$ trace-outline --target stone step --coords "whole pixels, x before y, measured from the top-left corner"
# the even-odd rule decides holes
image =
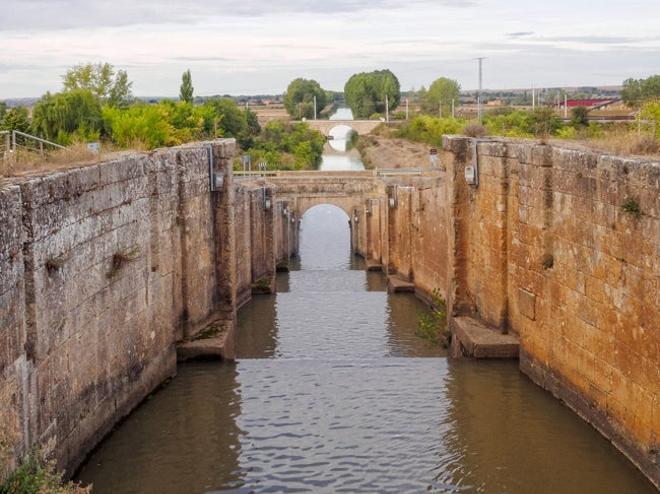
[[[452,334],[452,354],[456,357],[462,356],[480,359],[519,359],[519,338],[513,334],[503,334],[496,329],[489,327],[481,321],[470,317],[456,317],[451,320],[450,326]]]
[[[214,338],[209,338],[183,342],[177,345],[177,360],[181,362],[189,360],[204,359],[224,359],[224,337],[216,337]]]
[[[367,271],[381,271],[383,270],[382,263],[381,265],[378,261],[372,260],[366,260],[366,267]]]
[[[388,277],[388,291],[392,293],[405,293],[403,292],[411,293],[415,293],[415,284],[405,279],[399,275],[392,275]]]

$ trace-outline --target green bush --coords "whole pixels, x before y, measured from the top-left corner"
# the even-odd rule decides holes
[[[434,146],[438,147],[442,145],[442,136],[446,134],[456,134],[461,133],[465,123],[455,118],[440,118],[423,115],[418,115],[409,121],[400,128],[396,136],[418,142],[422,142]]]
[[[64,483],[62,480],[62,475],[56,472],[54,464],[43,459],[41,455],[33,451],[25,457],[19,465],[5,480],[0,486],[0,494],[86,494],[90,492],[90,488],[85,488],[75,483]]]
[[[104,127],[107,133],[118,146],[125,147],[146,147],[150,149],[166,145],[177,144],[174,136],[175,130],[167,119],[167,114],[160,105],[135,105],[124,110],[108,107],[103,108]]]
[[[447,320],[446,303],[440,293],[439,289],[434,289],[431,295],[431,304],[430,311],[420,312],[418,316],[418,326],[416,332],[417,336],[434,344],[441,344],[448,348],[451,337],[447,327]]]

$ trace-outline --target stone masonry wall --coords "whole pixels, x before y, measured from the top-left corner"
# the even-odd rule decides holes
[[[165,379],[176,372],[175,342],[197,331],[222,310],[232,278],[226,253],[233,240],[233,211],[218,196],[231,195],[230,159],[234,143],[229,140],[124,157],[93,166],[14,180],[15,185],[0,188],[0,349],[0,423],[6,426],[16,457],[35,445],[50,445],[60,466],[73,469],[113,425]],[[225,188],[220,194],[210,194],[208,178],[209,145],[218,169],[226,175]]]
[[[660,233],[660,164],[530,143],[484,141],[478,145],[479,187],[468,186],[462,177],[465,165],[471,163],[471,145],[466,138],[447,138],[444,146],[450,181],[448,188],[452,205],[450,243],[454,260],[449,275],[453,313],[471,313],[496,326],[519,334],[521,341],[521,370],[558,397],[615,443],[656,485],[660,485],[659,448],[660,412]]]

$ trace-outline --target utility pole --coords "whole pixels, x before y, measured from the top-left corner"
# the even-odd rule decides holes
[[[475,59],[478,61],[479,73],[479,90],[477,96],[478,118],[480,123],[482,123],[482,116],[481,95],[483,87],[482,68],[482,64],[486,57],[479,57]]]
[[[536,86],[532,85],[532,109],[535,110],[536,104],[536,96],[535,87]]]
[[[313,98],[314,104],[314,120],[317,120],[317,98],[315,94]]]
[[[406,121],[409,120],[409,99],[410,98],[406,97]]]
[[[567,95],[565,92],[564,97],[564,118],[567,119],[568,117]]]
[[[386,122],[389,122],[389,103],[388,96],[386,93],[385,97],[386,109]]]

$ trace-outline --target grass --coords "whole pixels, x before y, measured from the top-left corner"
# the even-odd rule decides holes
[[[0,494],[87,494],[91,492],[91,486],[85,487],[73,482],[63,482],[63,475],[56,470],[54,461],[48,460],[44,451],[33,449],[21,459],[15,468],[10,469],[12,454],[10,441],[4,426],[0,423]]]
[[[28,173],[49,171],[79,166],[92,165],[104,160],[117,151],[114,147],[110,146],[104,145],[100,153],[96,153],[88,149],[85,144],[77,144],[64,149],[59,149],[48,152],[41,153],[27,150],[20,150],[6,159],[0,159],[0,177],[11,177]]]
[[[439,289],[435,288],[431,295],[431,306],[429,311],[420,312],[418,316],[418,326],[415,334],[419,337],[435,345],[440,344],[448,349],[451,339],[451,335],[447,326],[447,322],[446,301],[442,298]]]

